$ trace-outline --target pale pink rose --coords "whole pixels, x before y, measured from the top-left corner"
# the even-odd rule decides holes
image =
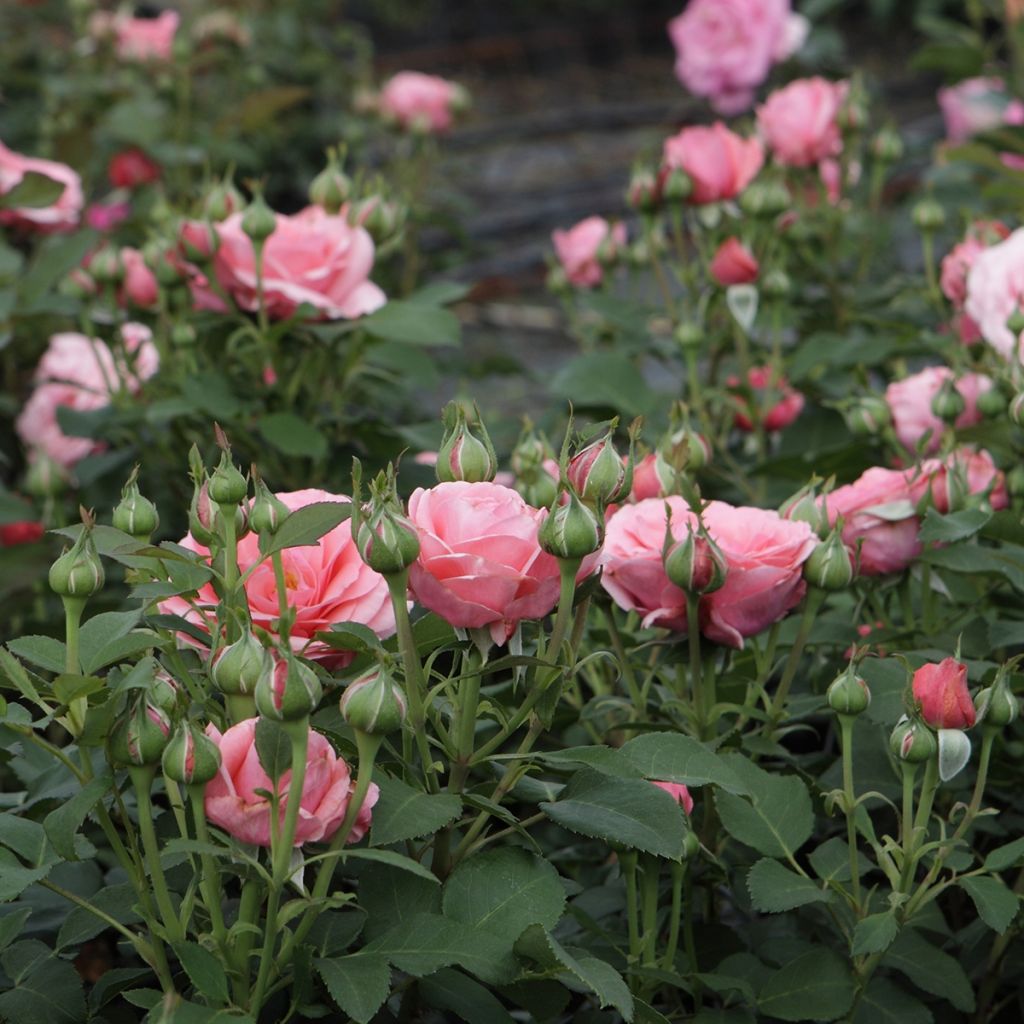
[[[454,111],[463,101],[463,90],[457,85],[440,77],[412,71],[403,71],[392,77],[382,89],[377,102],[378,108],[383,115],[392,119],[404,128],[433,132],[446,132],[452,125]]]
[[[180,16],[176,11],[162,11],[157,18],[135,18],[122,14],[115,15],[112,24],[117,55],[124,60],[137,61],[165,61],[170,59],[175,35],[179,26]]]
[[[977,254],[967,275],[967,293],[963,308],[965,313],[973,320],[985,341],[1007,359],[1020,358],[1020,337],[1011,332],[1006,322],[1013,312],[1024,304],[1024,229],[1018,229],[1002,241]]]
[[[536,536],[546,513],[528,505],[514,489],[494,483],[450,482],[415,491],[409,499],[408,516],[417,529],[421,545],[420,556],[410,569],[410,589],[416,601],[457,628],[488,628],[494,643],[500,646],[508,641],[520,620],[541,618],[552,610],[558,599],[560,579],[558,561],[541,550]]]
[[[1000,154],[1000,162],[1007,168],[1018,173],[1024,171],[1024,155],[1016,153],[1004,152]]]
[[[652,784],[665,791],[677,801],[683,809],[687,815],[691,814],[694,806],[694,802],[686,785],[654,780],[650,780]]]
[[[761,142],[755,138],[745,139],[729,130],[723,123],[717,122],[710,126],[697,126],[685,128],[664,142],[662,174],[674,169],[683,170],[691,179],[693,187],[688,201],[697,205],[734,198],[747,187],[763,166],[764,152]]]
[[[836,156],[842,151],[842,140],[837,116],[847,96],[850,85],[846,82],[830,82],[818,76],[795,81],[771,93],[766,101],[757,111],[758,130],[778,163],[788,166],[806,167]]]
[[[1024,103],[1007,95],[1004,81],[997,77],[977,77],[962,81],[953,86],[939,89],[938,100],[944,121],[948,140],[954,143],[961,143],[974,135],[995,129],[1004,124],[1013,125],[1024,124]]]
[[[130,216],[131,210],[130,204],[126,202],[97,203],[88,206],[85,212],[85,221],[88,226],[94,229],[105,233],[111,231]]]
[[[830,523],[834,525],[839,517],[843,518],[842,539],[857,559],[858,572],[862,575],[880,575],[905,569],[921,552],[922,546],[918,538],[919,520],[916,514],[917,499],[910,485],[911,474],[907,471],[873,467],[863,473],[858,480],[833,491],[825,499]]]
[[[293,216],[275,214],[276,227],[263,246],[264,294],[268,315],[275,320],[290,317],[303,302],[316,308],[318,319],[356,318],[380,308],[386,301],[383,291],[368,280],[374,261],[374,244],[365,229],[351,226],[344,217],[326,214],[320,207],[312,206]],[[238,211],[216,226],[220,242],[213,264],[218,281],[241,308],[251,311],[258,309],[257,282],[253,244],[241,228],[243,213]]]
[[[730,237],[723,242],[716,252],[709,266],[709,271],[713,279],[723,287],[739,284],[748,284],[757,281],[759,273],[759,265],[757,259],[746,245],[736,237]]]
[[[909,451],[915,451],[928,434],[925,452],[934,452],[940,448],[944,424],[932,410],[932,402],[946,381],[955,377],[950,367],[929,367],[919,372],[889,385],[886,390],[886,399],[892,416],[893,426],[899,440]],[[980,423],[983,417],[977,408],[978,397],[993,387],[992,380],[985,375],[968,373],[955,380],[955,387],[966,403],[964,410],[955,422],[955,428],[960,429]]]
[[[928,494],[937,512],[945,514],[958,505],[965,495],[987,495],[989,503],[995,511],[1005,508],[1010,504],[1004,474],[997,468],[989,452],[962,446],[942,459],[927,459],[917,468],[907,471],[908,481],[916,505]]]
[[[290,635],[291,647],[306,658],[341,667],[352,661],[353,653],[334,649],[316,638],[317,631],[328,631],[335,623],[354,622],[368,627],[383,639],[395,633],[394,615],[386,580],[363,563],[352,537],[350,522],[346,520],[320,538],[315,544],[284,549],[281,554],[288,602],[295,616]],[[256,566],[246,581],[245,589],[253,624],[275,636],[274,624],[279,616],[279,597],[272,560],[260,558],[258,537],[250,532],[237,543],[237,558],[241,574]],[[199,612],[181,597],[171,598],[161,604],[162,613],[180,615],[209,632],[219,599],[211,584],[200,588],[194,602]],[[292,511],[320,502],[349,502],[350,498],[316,489],[277,493],[277,497]],[[208,557],[209,551],[188,534],[180,543],[187,549]]]
[[[611,224],[602,217],[592,215],[568,230],[554,230],[552,238],[556,253],[570,283],[580,287],[593,287],[602,281],[604,274],[601,257],[613,257],[626,243],[626,228],[621,222]]]
[[[958,310],[963,307],[967,296],[967,277],[978,255],[994,244],[1007,238],[1010,232],[1003,223],[996,221],[977,221],[969,227],[964,239],[953,248],[943,259],[941,264],[940,285],[944,295]]]
[[[130,247],[123,247],[120,252],[124,273],[120,296],[122,304],[129,304],[142,308],[152,308],[157,304],[159,297],[159,286],[153,273],[146,264],[140,251]]]
[[[151,329],[146,325],[135,322],[127,322],[120,328],[120,336],[124,347],[125,357],[118,353],[116,360],[121,381],[129,390],[138,391],[142,382],[155,375],[160,365],[159,351],[154,343]]]
[[[749,369],[747,380],[764,429],[773,432],[781,430],[793,423],[799,415],[805,404],[804,395],[790,386],[786,379],[777,375],[771,367],[760,366]],[[735,425],[741,430],[751,431],[754,427],[750,405],[745,397],[737,395],[735,399],[736,410],[734,416]],[[726,381],[730,388],[738,388],[741,382],[737,376],[729,376]]]
[[[704,525],[726,559],[728,569],[724,586],[703,597],[700,604],[701,631],[709,639],[731,647],[742,648],[746,637],[754,636],[781,619],[801,601],[806,589],[802,573],[804,563],[817,545],[817,539],[807,523],[784,520],[774,511],[748,507],[734,507],[721,501],[712,501],[703,512]]]
[[[608,522],[605,540],[600,559],[602,569],[601,584],[623,610],[639,612],[642,627],[658,626],[677,631],[685,631],[687,620],[687,601],[685,592],[670,582],[664,568],[662,557],[666,535],[667,517],[671,515],[671,533],[674,540],[684,540],[690,529],[697,530],[698,520],[683,497],[671,495],[644,499],[621,507]]]
[[[275,785],[260,764],[256,746],[256,717],[235,724],[222,734],[211,723],[205,732],[219,746],[222,762],[218,774],[205,786],[204,801],[205,811],[210,822],[244,843],[267,847],[271,845],[271,802],[260,790],[277,793],[279,824],[283,826],[292,771],[286,770]],[[323,735],[311,729],[309,733],[306,767],[294,843],[296,847],[308,842],[327,842],[335,835],[345,818],[355,787],[348,764],[337,755],[330,743]],[[379,788],[371,783],[348,839],[350,843],[358,842],[367,832],[371,823],[371,810],[379,798]]]
[[[774,64],[787,58],[803,44],[808,28],[806,20],[792,13],[789,0],[690,0],[685,10],[669,23],[668,31],[676,50],[675,72],[682,84],[695,95],[709,98],[715,110],[725,115],[739,114],[752,105],[756,88],[765,80]]]
[[[48,206],[0,209],[0,224],[7,224],[41,232],[56,232],[70,230],[77,226],[84,202],[80,178],[78,174],[66,165],[53,161],[25,156],[9,149],[0,142],[0,195],[7,193],[20,183],[27,173],[41,174],[63,185],[63,190],[55,202]]]
[[[67,436],[60,428],[57,417],[58,408],[63,407],[82,412],[92,411],[108,404],[109,400],[107,394],[72,384],[48,382],[37,386],[16,419],[15,426],[19,437],[29,451],[40,451],[67,470],[100,447],[93,439]]]

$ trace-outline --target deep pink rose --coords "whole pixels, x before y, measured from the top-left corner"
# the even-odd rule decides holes
[[[753,400],[760,413],[761,423],[766,431],[779,431],[790,425],[799,415],[806,403],[803,394],[790,386],[784,377],[777,376],[770,366],[751,367],[748,376],[748,383],[753,393]],[[734,421],[739,430],[753,431],[752,411],[746,398],[737,394]],[[732,388],[739,388],[739,378],[730,375],[726,383]]]
[[[977,221],[970,226],[963,240],[955,246],[943,259],[941,265],[940,283],[943,293],[956,309],[961,309],[966,301],[968,275],[978,255],[994,244],[1006,239],[1010,231],[999,221]]]
[[[392,77],[382,89],[377,102],[378,108],[383,115],[394,120],[403,128],[428,132],[445,132],[452,126],[454,111],[465,103],[465,94],[461,87],[440,77],[412,71],[403,71]]]
[[[109,203],[93,203],[88,206],[85,213],[85,221],[88,226],[104,233],[111,231],[130,216],[131,210],[130,204],[123,202],[113,202]]]
[[[937,664],[925,664],[914,673],[912,687],[914,697],[920,705],[922,717],[933,729],[967,729],[973,726],[976,720],[975,708],[967,686],[967,667],[953,658],[947,658]]]
[[[600,283],[603,277],[602,257],[615,255],[626,243],[626,228],[621,222],[611,224],[602,217],[592,215],[568,230],[554,230],[552,237],[557,257],[570,283],[580,287],[592,287]]]
[[[115,15],[112,22],[117,55],[123,59],[133,61],[170,60],[174,39],[180,20],[180,15],[175,11],[163,11],[157,18],[135,18],[122,14]]]
[[[748,507],[734,507],[721,501],[712,501],[703,511],[703,520],[708,532],[726,558],[728,569],[725,585],[702,598],[700,609],[702,633],[709,639],[731,647],[742,648],[746,637],[754,636],[781,619],[800,602],[806,589],[802,573],[803,564],[817,546],[817,539],[807,523],[784,520],[774,511]]]
[[[273,320],[290,317],[303,302],[316,308],[319,319],[355,318],[374,311],[386,303],[384,293],[368,279],[374,263],[374,244],[365,229],[351,226],[344,217],[328,215],[320,207],[312,206],[293,216],[275,215],[276,229],[265,242],[263,254],[264,295],[268,314]],[[220,243],[214,259],[214,270],[221,285],[243,309],[254,311],[258,308],[257,281],[253,244],[241,228],[243,214],[238,211],[216,226]]]
[[[997,468],[990,454],[984,450],[976,451],[964,445],[942,459],[927,459],[919,467],[906,471],[915,504],[919,503],[926,494],[930,494],[932,504],[940,514],[945,514],[962,503],[964,496],[987,495],[989,503],[995,511],[1005,508],[1010,504],[1004,474]]]
[[[685,540],[689,529],[697,529],[697,518],[683,498],[675,495],[649,498],[621,507],[609,521],[600,561],[602,568],[601,584],[622,609],[640,613],[642,627],[659,626],[678,631],[686,630],[686,593],[669,581],[662,560],[666,531],[666,505],[671,513],[671,533],[675,540]]]
[[[130,247],[123,247],[120,254],[124,272],[124,276],[119,297],[121,304],[129,304],[142,308],[152,308],[157,304],[159,296],[159,286],[153,273],[146,264],[140,251]]]
[[[709,271],[714,280],[724,287],[739,284],[749,284],[757,280],[759,273],[758,261],[748,247],[736,237],[730,237],[723,242],[716,252],[709,266]]]
[[[84,202],[80,178],[78,174],[66,165],[53,161],[25,156],[9,149],[0,142],[0,195],[7,193],[21,182],[26,173],[40,174],[62,185],[63,190],[55,202],[48,206],[0,209],[0,224],[7,224],[42,232],[55,232],[73,229],[78,223]]]
[[[1003,80],[997,77],[978,77],[964,80],[953,86],[939,89],[938,100],[944,121],[948,140],[953,143],[961,143],[974,135],[995,129],[1004,124],[1013,125],[1024,124],[1024,104],[1008,95]]]
[[[886,400],[889,406],[895,431],[901,443],[910,451],[916,451],[923,439],[928,435],[925,452],[933,452],[940,449],[944,423],[932,410],[932,402],[946,381],[955,378],[952,369],[943,366],[927,368],[902,380],[890,383],[886,390]],[[955,420],[955,428],[961,429],[981,422],[982,416],[977,407],[978,396],[992,388],[992,380],[985,375],[969,373],[956,379],[955,388],[965,400],[964,412]]]
[[[756,88],[765,80],[774,64],[785,59],[801,47],[808,31],[807,19],[792,13],[789,0],[690,0],[684,12],[669,22],[668,30],[676,51],[675,72],[682,84],[695,95],[709,98],[714,109],[725,116],[740,113],[752,105]]]
[[[344,521],[319,539],[316,544],[284,549],[282,553],[287,600],[295,615],[290,637],[291,647],[305,657],[339,667],[352,661],[352,653],[339,651],[316,639],[315,634],[337,623],[354,622],[368,627],[382,639],[395,633],[394,613],[385,579],[364,564],[353,541],[350,521]],[[253,624],[276,635],[273,625],[279,616],[279,597],[271,559],[260,560],[258,536],[250,532],[237,543],[237,559],[242,574],[258,565],[244,584]],[[182,597],[171,598],[161,604],[163,613],[180,615],[209,632],[214,618],[203,613],[214,611],[220,599],[209,583],[200,589],[194,603],[201,609],[198,613]],[[350,498],[316,489],[277,493],[277,497],[293,511],[318,502],[349,502]],[[180,542],[183,547],[206,556],[208,550],[188,535]]]
[[[976,254],[967,275],[967,293],[963,311],[973,320],[985,341],[1007,359],[1020,358],[1021,339],[1011,331],[1006,322],[1015,310],[1024,306],[1024,227],[1013,232],[1004,240]]]
[[[683,809],[687,815],[691,814],[694,806],[694,802],[686,785],[654,780],[650,780],[652,784],[665,791],[677,801]]]
[[[271,845],[271,801],[257,791],[277,792],[279,821],[283,826],[292,771],[286,771],[275,786],[260,764],[255,741],[256,717],[237,723],[222,734],[210,723],[206,731],[220,749],[222,764],[218,774],[205,788],[205,812],[210,821],[242,842],[267,847]],[[306,768],[294,845],[330,840],[342,824],[355,788],[348,766],[323,735],[311,729],[309,735]],[[353,843],[362,839],[371,825],[371,810],[379,798],[379,788],[372,782],[347,841]]]
[[[536,534],[546,512],[530,507],[514,489],[493,483],[450,482],[415,491],[409,499],[408,514],[419,534],[422,552],[410,571],[410,587],[415,600],[457,628],[489,628],[494,644],[506,644],[521,619],[538,619],[550,612],[558,600],[560,579],[558,561],[540,549]]]
[[[838,155],[842,148],[842,139],[837,117],[849,91],[848,82],[831,82],[817,76],[795,81],[771,93],[766,101],[757,111],[758,130],[779,164],[796,167],[811,166]]]
[[[862,575],[878,575],[903,570],[920,554],[922,547],[918,537],[919,521],[916,513],[917,499],[910,485],[911,472],[872,466],[854,483],[838,488],[828,495],[826,501],[830,524],[834,525],[840,516],[844,519],[842,539],[853,554],[859,551],[858,572]]]
[[[161,167],[141,149],[135,147],[116,153],[109,161],[107,170],[108,178],[115,188],[133,189],[158,180],[161,175]]]
[[[745,139],[729,130],[723,123],[717,121],[714,125],[688,127],[666,140],[663,149],[663,172],[675,169],[683,170],[690,177],[693,187],[688,201],[697,205],[734,198],[747,187],[761,168],[764,160],[762,143],[756,138]]]

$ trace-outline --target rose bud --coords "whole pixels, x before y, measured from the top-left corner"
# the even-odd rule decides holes
[[[96,281],[102,284],[118,284],[123,280],[125,273],[125,268],[119,251],[111,245],[103,245],[92,257],[89,262],[89,272]]]
[[[653,780],[648,780],[654,785],[666,792],[674,798],[688,816],[692,813],[694,805],[693,799],[686,785],[675,783]]]
[[[242,196],[230,181],[224,181],[213,186],[203,200],[203,210],[206,216],[212,221],[217,222],[225,220],[233,213],[245,207],[245,202]]]
[[[792,290],[790,280],[787,274],[779,269],[772,269],[765,274],[761,283],[761,291],[767,299],[783,299],[789,296]]]
[[[1019,714],[1019,701],[1011,691],[1007,679],[1007,673],[1001,670],[992,686],[981,690],[975,698],[975,706],[978,723],[995,728],[1003,728],[1016,720]]]
[[[401,728],[406,712],[406,701],[398,688],[383,668],[377,668],[357,679],[346,687],[339,704],[341,714],[346,723],[357,731],[371,735],[384,735]]]
[[[674,334],[677,344],[685,351],[699,348],[703,343],[705,336],[705,331],[700,325],[692,322],[685,321],[676,327]]]
[[[36,542],[42,539],[45,531],[41,522],[27,520],[0,525],[0,547],[13,547]]]
[[[85,523],[77,539],[70,549],[66,549],[62,554],[51,566],[49,572],[49,584],[54,593],[62,597],[75,598],[87,598],[98,592],[104,585],[105,575],[102,563],[93,539],[91,522]]]
[[[151,703],[158,707],[171,717],[177,709],[182,690],[176,679],[166,672],[161,670],[156,673],[150,686],[147,691],[147,697]]]
[[[1024,466],[1019,465],[1012,468],[1006,476],[1006,482],[1007,488],[1010,494],[1016,496],[1024,495]]]
[[[141,766],[158,764],[169,740],[171,729],[170,719],[164,711],[144,698],[140,696],[113,725],[109,739],[109,756],[112,764],[126,766]]]
[[[209,497],[219,505],[238,505],[246,499],[248,492],[247,480],[234,464],[231,457],[229,448],[224,448],[218,465],[210,476],[207,486]]]
[[[216,743],[202,732],[195,724],[183,722],[178,725],[162,756],[162,766],[166,777],[179,784],[189,786],[203,786],[217,776],[222,762],[220,751]]]
[[[945,213],[941,205],[933,199],[926,198],[919,201],[912,209],[912,221],[919,230],[926,233],[934,232],[944,226],[946,219]]]
[[[174,345],[179,348],[189,348],[196,344],[197,336],[195,329],[191,324],[185,323],[178,323],[173,326],[171,333],[171,339]]]
[[[894,163],[902,158],[904,150],[902,138],[894,127],[888,126],[881,129],[875,136],[871,144],[872,153],[880,161],[884,163]]]
[[[856,400],[846,411],[845,416],[846,422],[852,434],[856,437],[866,437],[876,435],[891,422],[891,415],[889,407],[885,400],[879,396],[869,395]]]
[[[197,542],[207,547],[214,541],[216,534],[216,512],[208,492],[208,482],[204,479],[195,483],[189,513],[189,532]]]
[[[976,402],[976,406],[979,413],[986,418],[994,418],[1002,416],[1007,411],[1008,401],[1000,386],[996,385],[979,394]]]
[[[66,490],[69,480],[68,473],[61,465],[41,452],[34,452],[28,466],[24,482],[24,489],[30,496],[41,499],[57,497]]]
[[[257,709],[263,717],[280,722],[297,721],[306,718],[316,709],[323,695],[322,686],[316,672],[293,656],[289,655],[275,661],[272,671],[261,674],[255,690],[255,701]]]
[[[911,764],[925,763],[935,757],[938,751],[938,741],[934,732],[918,719],[913,719],[903,716],[892,732],[890,739],[890,750],[899,760]]]
[[[1019,336],[1024,330],[1024,312],[1018,304],[1014,309],[1006,321],[1006,328],[1015,336]]]
[[[947,658],[937,664],[925,664],[914,673],[912,687],[914,697],[920,706],[922,719],[935,730],[963,730],[975,725],[976,713],[967,685],[967,670],[965,665],[953,658]]]
[[[640,212],[649,213],[657,209],[660,197],[657,185],[657,178],[649,168],[636,168],[633,173],[626,194],[626,202],[632,208]]]
[[[1010,420],[1017,426],[1024,427],[1024,391],[1014,396],[1010,403],[1008,412]]]
[[[700,840],[696,833],[691,829],[686,832],[684,839],[681,859],[685,861],[693,859],[700,852]]]
[[[665,178],[662,188],[662,198],[669,203],[681,203],[688,199],[692,193],[694,187],[692,178],[684,171],[678,167],[670,170]]]
[[[184,274],[179,262],[175,246],[162,239],[154,239],[145,244],[142,249],[143,262],[151,271],[160,285],[168,287],[178,284],[183,280]]]
[[[966,407],[966,403],[964,397],[956,387],[954,379],[950,377],[943,380],[940,388],[931,400],[931,411],[948,425],[952,425],[963,413]]]
[[[825,540],[817,545],[805,563],[803,569],[804,578],[811,585],[827,591],[837,591],[847,588],[851,583],[855,574],[853,562],[841,536],[841,524],[837,522],[837,528],[833,530]]]
[[[321,207],[329,214],[336,215],[351,194],[351,181],[342,171],[336,150],[332,147],[328,152],[328,162],[326,167],[314,178],[309,187],[308,194],[311,203]]]
[[[666,574],[670,582],[688,594],[706,594],[720,589],[726,581],[728,566],[724,555],[704,529],[697,533],[689,526],[685,540],[675,542],[668,523],[666,523],[666,532],[662,558]]]
[[[783,503],[778,510],[782,518],[792,521],[808,523],[820,539],[824,540],[831,532],[825,499],[817,494],[817,488],[815,483],[807,484]]]
[[[107,170],[109,180],[114,188],[123,188],[132,189],[156,181],[160,178],[160,166],[139,148],[132,148],[115,154],[109,162]]]
[[[851,665],[849,669],[841,674],[832,682],[828,688],[826,696],[829,706],[836,714],[854,716],[861,714],[869,706],[871,699],[871,693],[865,681],[855,674]]]
[[[449,402],[444,411],[446,433],[438,454],[436,473],[439,482],[489,482],[494,479],[497,469],[497,459],[489,435],[477,409],[474,407],[478,436],[469,426],[464,408],[458,402]]]
[[[215,652],[209,668],[209,675],[215,686],[225,695],[254,694],[260,679],[265,675],[269,675],[273,667],[270,654],[247,629],[239,639]]]
[[[604,517],[598,515],[581,501],[573,488],[559,493],[538,531],[537,540],[542,550],[557,558],[571,560],[581,559],[600,549],[604,538]],[[568,500],[563,502],[563,497],[567,492]]]
[[[277,226],[277,221],[274,213],[265,202],[261,191],[257,191],[252,201],[246,209],[241,220],[241,228],[244,234],[253,242],[254,246],[260,246],[273,234]]]
[[[137,466],[123,488],[121,500],[113,511],[112,522],[114,528],[130,535],[141,542],[146,542],[159,526],[159,515],[154,503],[140,493],[136,480]]]
[[[195,220],[186,220],[181,225],[178,237],[180,247],[186,258],[194,262],[202,264],[212,259],[220,244],[220,237],[211,223]]]
[[[254,480],[255,497],[249,515],[249,523],[252,530],[258,535],[274,535],[290,514],[290,509],[272,492],[258,475],[253,467],[252,475]]]
[[[631,467],[625,463],[614,447],[613,436],[615,424],[614,420],[611,429],[602,437],[590,443],[572,457],[569,462],[566,475],[572,487],[584,502],[591,505],[603,507],[620,500],[628,494],[632,485]]]
[[[720,286],[725,287],[741,284],[749,284],[757,281],[760,271],[759,263],[749,248],[741,241],[734,236],[725,240],[718,248],[708,268],[710,275]]]

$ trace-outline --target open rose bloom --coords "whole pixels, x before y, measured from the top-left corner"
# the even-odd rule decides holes
[[[1021,337],[1013,333],[1007,325],[1007,320],[1019,308],[1024,308],[1024,229],[1017,229],[1004,240],[975,255],[967,275],[966,296],[962,309],[974,322],[983,339],[1006,359],[1021,359]]]
[[[242,842],[267,847],[271,845],[271,802],[259,790],[275,793],[275,785],[260,764],[256,746],[256,719],[251,717],[233,726],[221,734],[212,723],[205,731],[219,747],[222,761],[218,775],[206,785],[204,799],[206,815],[212,824],[223,829]],[[304,781],[295,837],[295,847],[310,842],[327,842],[334,836],[344,820],[355,785],[346,761],[337,755],[328,740],[318,732],[310,729]],[[358,842],[370,828],[372,808],[379,797],[378,787],[372,783],[347,842]],[[291,774],[289,769],[279,778],[276,790],[280,823],[284,821]]]
[[[41,174],[63,186],[61,193],[53,203],[47,206],[19,207],[0,209],[0,224],[12,225],[28,230],[42,232],[69,231],[78,225],[84,201],[80,176],[68,166],[54,161],[25,156],[9,149],[0,142],[0,196],[17,187],[27,173]]]
[[[626,228],[621,222],[611,224],[603,218],[594,216],[585,219],[568,230],[556,230],[552,236],[556,254],[569,282],[579,287],[593,287],[600,283],[604,276],[602,257],[612,258],[626,243]]]
[[[686,173],[693,183],[689,201],[694,204],[705,204],[737,197],[757,175],[765,161],[762,143],[756,138],[747,139],[733,132],[719,121],[709,127],[697,126],[685,128],[663,142],[662,175],[677,169]]]
[[[1006,125],[1024,125],[1024,103],[1009,96],[1003,79],[996,77],[977,77],[964,80],[955,85],[939,89],[938,100],[945,125],[947,138],[951,143],[962,143],[974,135]]]
[[[771,93],[766,101],[757,111],[758,130],[778,163],[794,167],[804,167],[819,164],[838,155],[843,148],[838,119],[839,112],[847,96],[849,87],[847,82],[833,83],[819,77],[798,80]]]
[[[937,451],[941,444],[944,427],[942,420],[932,411],[932,402],[946,381],[954,379],[954,372],[949,367],[931,367],[888,385],[885,395],[892,417],[893,427],[901,443],[912,453],[923,443],[927,452]],[[994,385],[986,375],[970,373],[955,378],[955,388],[965,402],[964,410],[955,420],[955,427],[961,429],[981,422],[982,416],[977,407],[978,397]]]
[[[412,71],[404,71],[395,75],[386,83],[377,99],[377,107],[384,116],[393,120],[404,129],[439,133],[447,131],[452,125],[455,111],[464,105],[466,100],[465,92],[460,86],[441,77]]]

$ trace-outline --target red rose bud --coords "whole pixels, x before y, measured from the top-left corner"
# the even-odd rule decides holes
[[[867,709],[871,700],[871,693],[865,681],[854,673],[852,667],[840,675],[830,684],[826,695],[829,706],[836,714],[854,716],[860,714]]]
[[[966,407],[966,403],[964,398],[957,388],[955,380],[951,377],[944,380],[939,390],[931,400],[931,411],[948,425],[952,425],[963,413]]]
[[[648,780],[654,785],[666,792],[679,804],[687,815],[691,814],[694,806],[694,802],[690,793],[686,785],[675,783],[653,780]]]
[[[0,547],[12,547],[39,541],[43,537],[44,529],[42,523],[35,521],[22,521],[0,525]]]
[[[589,504],[604,507],[628,495],[632,483],[630,470],[614,447],[613,439],[614,423],[612,428],[601,438],[588,444],[568,461],[567,480],[583,501]]]
[[[837,591],[847,588],[852,582],[855,575],[855,569],[848,550],[842,540],[840,529],[837,528],[830,533],[827,539],[817,545],[805,563],[803,570],[804,577],[811,585],[827,591]]]
[[[919,720],[904,716],[894,729],[890,738],[890,751],[901,761],[911,764],[925,763],[935,757],[938,751],[938,741],[935,733]]]
[[[278,531],[290,514],[290,510],[268,487],[253,467],[252,475],[255,482],[255,497],[249,513],[250,528],[258,535],[273,535]]]
[[[144,698],[138,697],[113,725],[109,740],[109,754],[112,764],[126,766],[141,766],[158,764],[169,741],[171,729],[170,719],[164,711]]]
[[[54,593],[64,598],[87,598],[95,594],[103,587],[105,579],[104,569],[92,536],[92,527],[91,523],[84,523],[78,538],[70,549],[66,549],[62,555],[51,565],[49,572],[49,584]]]
[[[272,671],[261,675],[255,690],[255,701],[257,709],[263,717],[282,722],[297,721],[306,718],[316,709],[323,695],[321,683],[314,670],[291,655],[276,660]]]
[[[713,279],[720,285],[724,287],[741,284],[749,284],[757,281],[760,269],[758,261],[748,247],[735,237],[729,237],[717,250],[709,266],[709,271]]]
[[[328,152],[328,162],[326,167],[314,178],[309,187],[308,194],[311,203],[320,207],[330,214],[337,214],[351,194],[351,181],[342,170],[337,151],[332,147]]]
[[[221,755],[217,744],[193,723],[181,722],[175,731],[162,755],[162,765],[165,775],[174,782],[185,786],[204,785],[212,780],[218,774],[221,764]]]
[[[338,704],[342,717],[353,729],[371,735],[384,735],[401,728],[406,714],[406,700],[383,667],[371,671],[347,686]]]
[[[133,148],[116,153],[109,162],[107,171],[112,187],[133,189],[158,180],[161,174],[160,165],[154,161],[140,149]]]
[[[914,697],[919,704],[924,721],[935,730],[962,730],[974,726],[977,714],[967,686],[967,667],[953,658],[947,658],[937,664],[925,664],[914,673],[912,687]]]
[[[209,670],[210,679],[222,693],[229,695],[254,694],[261,678],[271,673],[273,666],[270,653],[263,647],[251,632],[245,631],[239,639],[215,652]]]
[[[667,523],[663,554],[663,562],[668,580],[688,594],[706,594],[719,589],[724,585],[729,567],[724,555],[706,532],[695,533],[692,528],[688,529],[687,537],[675,543]]]
[[[113,511],[112,524],[116,528],[142,542],[148,541],[159,525],[159,516],[155,504],[140,493],[136,480],[139,467],[135,467],[123,489],[121,500]]]
[[[492,443],[477,409],[475,431],[469,425],[464,407],[456,402],[450,402],[443,412],[446,431],[438,456],[436,474],[439,482],[463,481],[468,482],[488,482],[493,480],[497,470],[497,460]]]
[[[600,549],[604,539],[604,519],[582,502],[572,488],[567,491],[568,501],[563,500],[564,491],[558,495],[538,531],[538,542],[542,550],[559,559],[582,559]]]
[[[182,221],[178,236],[179,245],[184,256],[191,261],[202,264],[211,260],[219,247],[220,237],[212,224],[203,221],[193,220]]]
[[[852,434],[856,437],[867,437],[876,435],[891,423],[891,414],[888,404],[879,396],[870,395],[857,400],[845,411],[845,419]]]

